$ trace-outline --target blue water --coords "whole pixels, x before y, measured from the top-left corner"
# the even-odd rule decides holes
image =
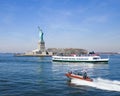
[[[110,56],[110,60],[108,64],[98,63],[97,64],[91,63],[67,63],[60,62],[62,63],[57,62],[53,62],[51,61],[51,57],[14,57],[13,54],[0,54],[0,96],[120,96],[120,55],[112,55]],[[88,75],[94,79],[95,81],[95,86],[91,85],[92,84],[84,85],[84,83],[81,85],[79,81],[73,81],[69,82],[69,80],[65,75],[66,72],[71,71],[79,71],[83,69],[87,69],[88,73]]]

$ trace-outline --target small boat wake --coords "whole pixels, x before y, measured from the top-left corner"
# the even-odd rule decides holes
[[[106,90],[111,91],[120,91],[120,81],[114,80],[112,80],[114,81],[100,78],[93,79],[93,82],[89,82],[87,81],[74,78],[72,80],[71,78],[71,83],[77,85],[82,85],[94,87],[98,89]]]

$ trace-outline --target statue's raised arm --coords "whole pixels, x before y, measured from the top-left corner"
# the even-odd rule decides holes
[[[43,38],[43,34],[42,29],[41,30],[39,26],[38,25],[39,34],[39,38],[40,42],[44,42]]]

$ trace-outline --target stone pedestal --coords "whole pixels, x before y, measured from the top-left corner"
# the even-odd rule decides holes
[[[42,42],[38,42],[38,47],[39,51],[43,52],[47,51],[45,49],[45,42],[44,41]]]

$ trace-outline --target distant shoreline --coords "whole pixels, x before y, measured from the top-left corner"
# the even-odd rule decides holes
[[[11,54],[18,56],[37,56],[35,57],[39,56],[43,56],[45,55],[38,55],[40,54],[34,55],[26,55],[23,53],[19,53],[15,52],[17,53],[9,52],[0,52],[0,54]],[[120,53],[118,52],[97,52],[95,53],[102,54],[107,54],[111,55],[116,54],[120,55]],[[50,56],[51,55],[47,55],[45,56]],[[17,55],[17,54],[18,54],[19,55]]]
[[[21,57],[51,57],[53,55],[48,55],[36,54],[29,54],[31,55],[26,54],[18,53],[19,54],[15,53],[14,56]]]

